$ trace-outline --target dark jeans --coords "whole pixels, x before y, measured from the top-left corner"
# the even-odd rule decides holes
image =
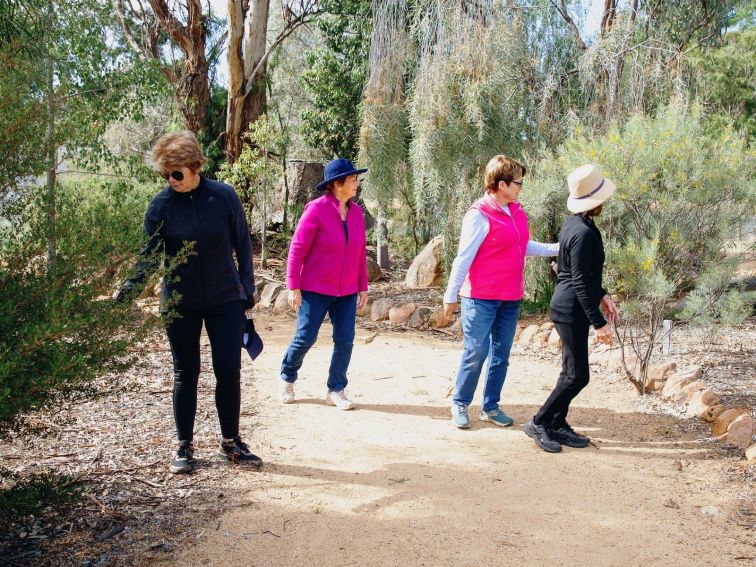
[[[327,382],[328,391],[339,391],[344,389],[348,382],[346,373],[350,362],[355,333],[357,294],[339,297],[303,291],[301,305],[298,312],[296,332],[283,359],[281,369],[281,379],[291,383],[296,381],[298,372],[302,365],[306,354],[316,341],[326,313],[328,313],[333,329],[333,339],[334,345]]]
[[[223,438],[229,439],[239,435],[240,397],[241,338],[245,322],[244,313],[245,300],[238,300],[188,311],[180,311],[166,329],[173,357],[174,370],[173,401],[174,414],[179,441],[192,441],[197,402],[197,392],[200,369],[200,335],[204,321],[211,347],[213,369],[216,379],[215,399]]]
[[[565,423],[571,402],[589,382],[588,342],[589,330],[589,322],[569,324],[555,323],[556,329],[562,341],[562,370],[555,388],[534,418],[534,424],[548,426],[553,425],[557,427]]]

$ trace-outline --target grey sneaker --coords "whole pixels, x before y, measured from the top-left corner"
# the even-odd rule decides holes
[[[508,416],[504,413],[498,408],[494,409],[495,410],[487,411],[481,410],[479,418],[482,421],[490,422],[498,426],[503,427],[507,427],[513,425],[513,419]]]
[[[549,428],[535,424],[532,418],[522,427],[525,434],[532,438],[538,447],[547,452],[552,453],[559,453],[562,449],[561,444],[551,437]]]
[[[278,393],[280,401],[285,404],[292,404],[295,400],[294,387],[293,383],[290,383],[283,380],[279,380],[279,388]]]
[[[453,424],[457,427],[461,429],[466,429],[470,427],[470,422],[467,411],[467,406],[460,404],[456,403],[452,403],[451,409],[452,419]]]
[[[169,469],[172,474],[189,473],[193,470],[193,465],[194,461],[193,456],[193,444],[190,442],[181,442],[172,456]]]
[[[354,403],[346,397],[344,389],[337,391],[330,391],[327,393],[326,400],[327,404],[334,406],[341,410],[350,410],[355,407]]]

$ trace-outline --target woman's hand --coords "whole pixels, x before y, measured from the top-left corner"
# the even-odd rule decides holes
[[[288,292],[288,300],[289,306],[297,312],[301,304],[302,299],[301,290],[297,289],[290,289]]]
[[[359,291],[358,294],[357,309],[358,311],[365,307],[367,303],[368,297],[368,292],[366,291]]]
[[[618,320],[619,316],[619,309],[615,302],[611,298],[607,293],[601,300],[600,306],[607,320],[610,324],[614,324]]]
[[[452,316],[454,313],[458,311],[458,303],[445,303],[444,306],[444,314],[447,318]]]
[[[596,338],[599,343],[608,344],[610,347],[613,343],[613,339],[612,324],[608,323],[600,328],[596,330]]]

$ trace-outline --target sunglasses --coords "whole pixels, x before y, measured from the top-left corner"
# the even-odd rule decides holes
[[[181,181],[184,179],[184,175],[182,171],[178,170],[176,170],[169,173],[161,173],[161,175],[166,181],[170,178],[172,178],[176,181]]]
[[[513,180],[511,183],[513,183],[521,187],[522,187],[524,182],[522,180],[518,181]]]

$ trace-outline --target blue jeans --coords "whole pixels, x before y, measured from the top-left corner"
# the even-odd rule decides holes
[[[339,297],[310,292],[302,290],[302,302],[297,315],[297,329],[282,362],[280,378],[292,384],[296,381],[298,372],[302,365],[306,354],[316,341],[321,326],[327,312],[333,328],[333,340],[334,344],[327,384],[329,391],[339,391],[344,389],[348,382],[346,375],[351,357],[355,333],[357,294]]]
[[[490,355],[484,391],[482,409],[487,412],[498,408],[509,362],[509,357],[515,333],[520,306],[520,301],[487,300],[462,297],[461,302],[461,321],[464,334],[464,349],[458,372],[453,399],[454,403],[468,406],[472,401],[484,362]]]

